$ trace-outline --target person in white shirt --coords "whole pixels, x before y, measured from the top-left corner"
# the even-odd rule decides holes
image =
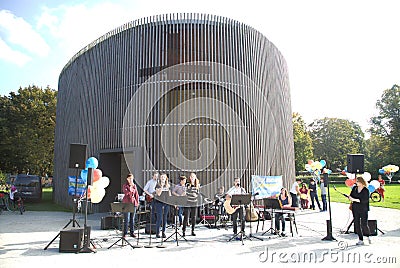
[[[155,223],[156,220],[155,211],[156,213],[155,208],[153,200],[157,183],[158,182],[159,174],[158,172],[154,172],[153,175],[152,179],[149,180],[146,184],[143,190],[144,190],[143,194],[147,203],[150,203],[151,213],[151,222],[154,223]]]
[[[292,201],[292,207],[299,207],[300,204],[299,199],[300,193],[300,189],[299,185],[301,184],[301,180],[300,178],[296,178],[296,180],[292,185],[290,192],[291,197]]]
[[[238,234],[237,233],[237,218],[239,215],[239,219],[241,223],[241,233],[243,233],[244,235],[245,229],[245,228],[244,207],[239,207],[232,213],[233,231],[234,235]],[[242,187],[241,186],[240,182],[240,178],[235,178],[234,181],[234,186],[229,189],[227,193],[229,199],[230,198],[234,195],[245,194],[246,194],[246,190]]]

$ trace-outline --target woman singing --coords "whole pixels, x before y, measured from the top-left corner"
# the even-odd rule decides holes
[[[370,244],[371,242],[369,235],[370,232],[368,224],[369,199],[369,191],[366,186],[366,183],[363,177],[356,177],[356,186],[352,188],[351,192],[348,198],[352,203],[352,210],[354,221],[354,226],[360,240],[355,245],[364,245],[363,238],[363,228],[367,230],[368,232],[366,235]]]
[[[169,210],[169,205],[167,204],[167,200],[168,196],[171,196],[170,191],[170,186],[169,184],[167,175],[163,173],[163,174],[160,175],[160,179],[155,188],[155,200],[156,220],[156,237],[160,239],[160,237],[159,231],[162,224],[162,237],[166,239],[165,230],[166,230],[167,218]]]
[[[191,236],[195,236],[194,230],[196,221],[196,213],[198,201],[198,197],[200,185],[199,181],[195,173],[191,173],[189,179],[187,183],[186,194],[188,199],[187,200],[187,205],[184,209],[184,215],[182,231],[183,232],[183,236],[185,236],[186,227],[188,222],[189,214],[190,212],[191,224]]]

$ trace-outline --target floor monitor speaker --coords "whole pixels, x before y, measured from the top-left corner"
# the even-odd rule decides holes
[[[61,231],[60,232],[59,252],[66,252],[75,253],[79,251],[82,247],[83,245],[84,229],[82,228],[74,228],[70,229],[65,229]]]

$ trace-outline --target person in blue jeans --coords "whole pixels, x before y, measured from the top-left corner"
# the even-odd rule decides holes
[[[321,207],[320,203],[318,199],[318,196],[317,187],[316,183],[314,179],[311,179],[310,182],[309,187],[311,203],[310,209],[315,210],[315,203],[317,204],[320,211],[322,210]]]
[[[285,236],[285,223],[284,214],[280,212],[275,212],[275,234],[282,236]],[[286,188],[282,188],[278,198],[281,202],[282,206],[282,208],[286,207],[290,207],[292,206],[292,202],[291,197],[288,193],[287,189]],[[282,231],[280,234],[280,222],[282,226]]]
[[[320,181],[321,196],[322,204],[322,211],[327,211],[327,190],[326,186],[327,187],[325,182],[323,178],[321,178]]]
[[[167,175],[163,173],[163,174],[160,175],[160,179],[155,188],[155,193],[154,198],[156,213],[156,238],[160,238],[161,236],[159,232],[160,232],[160,228],[162,225],[162,238],[166,238],[165,232],[166,228],[168,215],[169,211],[169,206],[167,203],[168,196],[171,196],[170,190],[170,186],[169,184]]]
[[[175,186],[172,191],[172,195],[177,196],[186,196],[186,183],[187,179],[186,176],[182,175],[179,178],[179,183],[176,185]],[[183,221],[183,206],[178,206],[178,211],[179,225],[182,225]]]
[[[134,206],[134,211],[132,212],[124,212],[124,227],[123,234],[124,238],[127,235],[128,231],[128,225],[129,223],[130,236],[133,237],[137,237],[134,233],[134,222],[136,214],[136,210],[139,204],[139,197],[138,193],[137,188],[134,182],[134,178],[133,174],[128,174],[126,179],[127,181],[123,186],[123,190],[124,196],[122,200],[122,203],[132,203]]]

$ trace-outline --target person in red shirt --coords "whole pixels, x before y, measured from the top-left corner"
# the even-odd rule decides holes
[[[380,183],[380,187],[377,190],[380,195],[381,195],[382,199],[383,202],[384,200],[384,194],[385,190],[384,185],[385,185],[385,181],[383,180],[381,175],[379,175],[378,178],[378,182]]]
[[[122,200],[122,203],[130,203],[134,204],[134,211],[132,212],[124,212],[124,227],[123,234],[124,238],[127,235],[128,231],[128,221],[129,223],[130,236],[133,237],[137,237],[134,233],[134,222],[135,218],[136,210],[139,204],[139,197],[136,185],[134,183],[134,178],[133,174],[128,174],[126,180],[128,181],[123,185],[123,189],[124,196]]]

